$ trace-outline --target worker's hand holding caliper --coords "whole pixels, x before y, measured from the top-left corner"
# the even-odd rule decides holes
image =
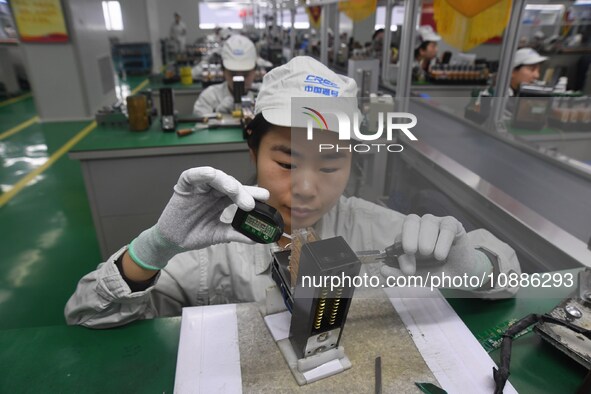
[[[222,222],[220,218],[231,203],[248,212],[255,207],[255,200],[264,201],[269,198],[269,192],[263,188],[243,185],[233,177],[211,167],[197,167],[183,172],[174,188],[174,193],[160,217],[156,225],[143,232],[131,243],[129,251],[134,261],[146,269],[162,269],[174,255],[182,252],[204,248],[214,244],[235,241],[246,243],[254,243],[250,239],[234,230],[229,223]]]

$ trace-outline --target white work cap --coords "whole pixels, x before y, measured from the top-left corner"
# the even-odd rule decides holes
[[[231,71],[247,71],[252,70],[255,68],[257,56],[255,47],[251,40],[241,35],[233,35],[225,41],[222,48],[221,54],[223,67]]]
[[[355,81],[351,78],[337,74],[318,61],[308,56],[298,56],[283,65],[272,70],[265,75],[255,105],[255,115],[261,113],[266,121],[274,125],[288,127],[307,127],[309,118],[304,112],[312,113],[319,115],[328,130],[339,131],[337,116],[322,116],[335,111],[347,114],[352,122],[354,113],[361,120],[357,102],[357,86]],[[300,108],[292,108],[292,98],[297,105],[302,104]],[[295,118],[292,119],[292,112]]]
[[[417,31],[418,41],[417,48],[422,42],[426,42],[428,41],[433,42],[437,42],[441,40],[441,36],[435,33],[431,25],[424,25],[419,27]]]
[[[522,48],[517,50],[515,54],[513,64],[513,68],[523,65],[532,65],[537,64],[543,62],[549,58],[541,56],[538,52],[531,48]]]

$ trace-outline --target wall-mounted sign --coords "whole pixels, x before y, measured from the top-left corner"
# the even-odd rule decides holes
[[[10,3],[18,30],[21,42],[30,43],[62,43],[68,41],[68,34],[61,4],[60,0],[12,0]]]

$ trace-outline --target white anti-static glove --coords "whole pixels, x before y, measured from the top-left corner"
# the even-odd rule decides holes
[[[157,270],[163,268],[174,255],[185,251],[199,249],[215,244],[233,241],[253,243],[250,239],[234,230],[228,222],[225,210],[233,203],[245,211],[251,211],[255,206],[255,200],[266,201],[269,197],[269,192],[263,188],[243,185],[234,178],[219,170],[209,167],[197,167],[183,172],[174,188],[174,193],[155,226],[141,233],[129,246],[130,256],[142,268]]]
[[[234,107],[234,100],[233,96],[227,96],[222,99],[222,100],[217,106],[215,109],[215,112],[224,113],[231,113]]]
[[[492,263],[484,252],[477,250],[470,240],[461,223],[453,217],[438,217],[428,214],[422,217],[412,214],[406,217],[403,223],[401,234],[397,238],[397,242],[401,241],[404,253],[397,258],[401,270],[385,265],[380,269],[384,276],[417,275],[423,276],[444,273],[448,276],[476,275],[480,277],[484,274],[488,275],[493,269]]]

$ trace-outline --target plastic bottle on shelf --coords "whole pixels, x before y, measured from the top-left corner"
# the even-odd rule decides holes
[[[569,101],[569,109],[570,109],[569,113],[569,117],[568,121],[572,124],[576,124],[578,120],[578,114],[577,103],[575,99],[575,98],[570,97],[568,101]]]
[[[554,93],[565,93],[568,80],[568,78],[566,77],[560,77],[558,82],[554,88]]]
[[[448,65],[444,65],[441,71],[440,78],[443,80],[447,80],[449,77],[449,67]]]
[[[560,122],[564,125],[563,126],[567,124],[569,122],[570,116],[570,110],[569,101],[566,97],[562,99],[561,114]]]
[[[550,118],[556,121],[560,121],[562,115],[561,104],[562,98],[560,97],[553,97],[552,100]]]
[[[583,113],[582,122],[583,124],[588,125],[591,123],[591,98],[587,97],[585,99],[584,97],[585,103],[585,105]]]

